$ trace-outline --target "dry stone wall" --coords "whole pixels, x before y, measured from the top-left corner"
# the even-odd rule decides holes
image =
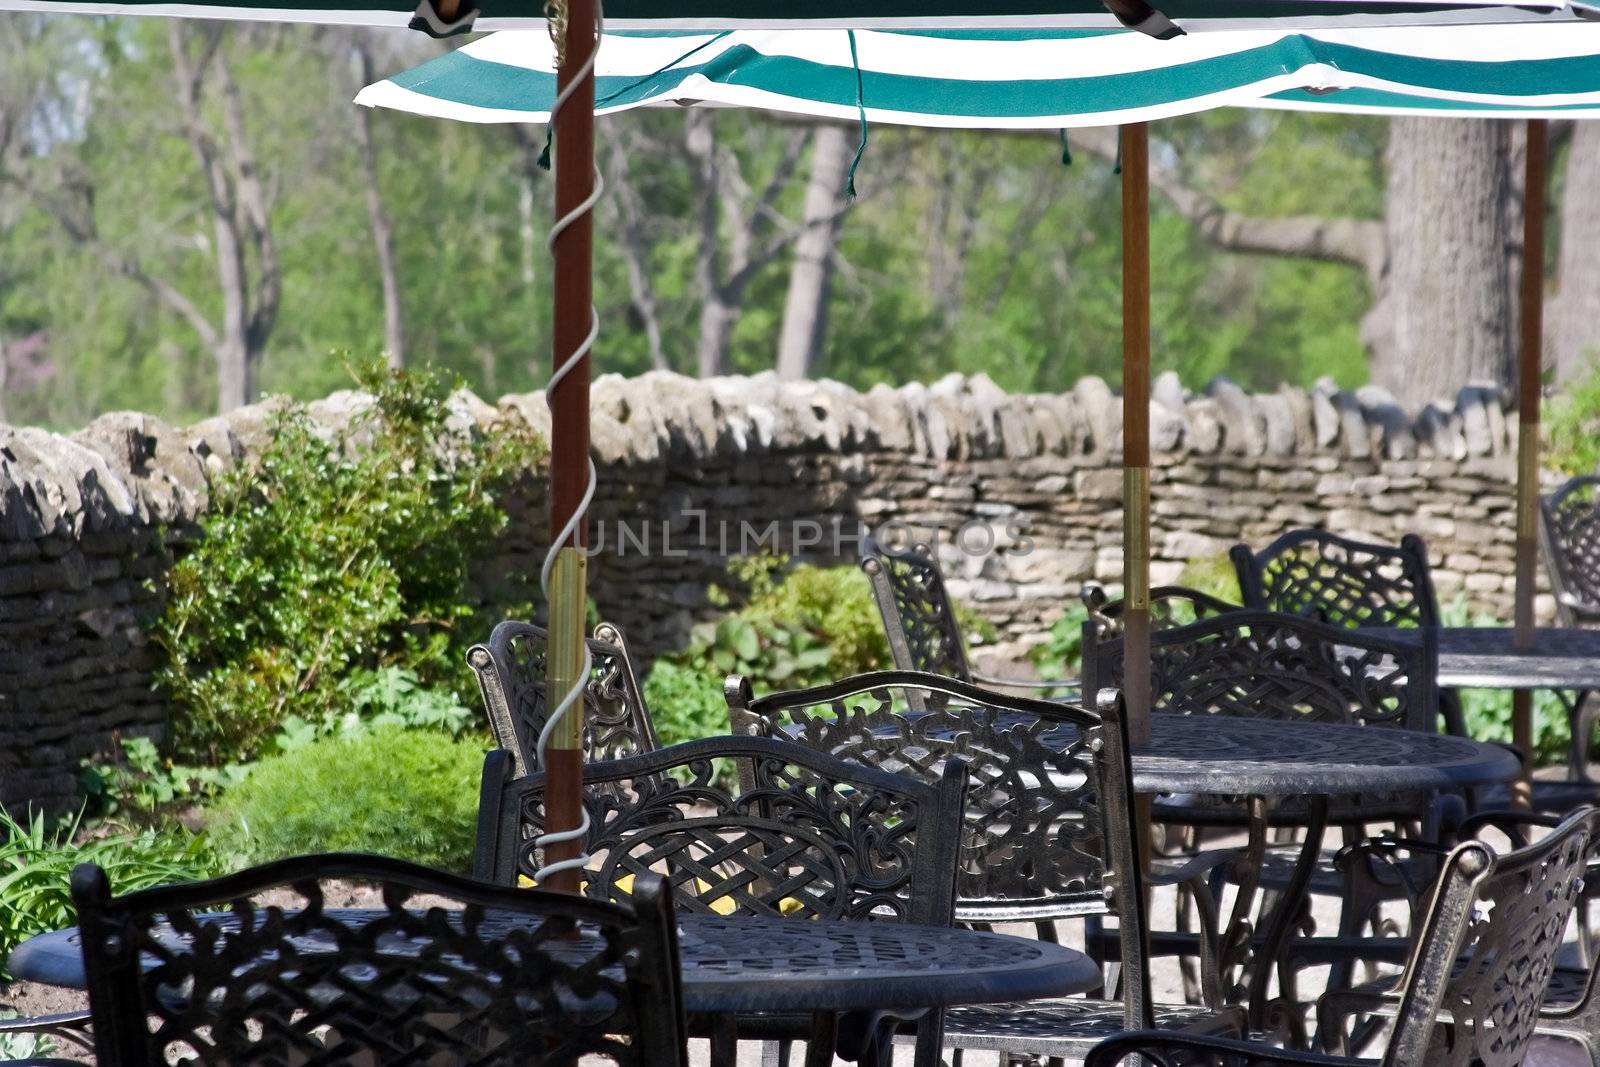
[[[858,392],[834,382],[780,383],[772,376],[701,381],[659,373],[595,382],[593,445],[601,483],[594,510],[593,596],[647,658],[678,643],[688,625],[711,612],[705,587],[726,577],[727,554],[772,545],[816,560],[853,560],[861,524],[938,538],[956,594],[992,620],[1011,654],[1037,639],[1090,577],[1114,583],[1120,575],[1120,400],[1096,377],[1058,395],[1008,395],[982,376]],[[0,426],[0,804],[67,804],[81,758],[106,749],[116,734],[159,732],[167,709],[149,682],[155,661],[143,627],[161,603],[163,573],[194,533],[206,506],[208,479],[262,447],[269,408],[260,404],[182,430],[137,413],[108,414],[74,435]],[[1167,374],[1153,387],[1153,579],[1173,582],[1189,560],[1219,554],[1240,539],[1258,546],[1285,529],[1309,524],[1388,542],[1415,531],[1428,542],[1442,599],[1464,593],[1475,609],[1510,614],[1515,429],[1504,399],[1490,389],[1465,388],[1455,401],[1408,414],[1379,390],[1340,391],[1330,385],[1253,395],[1222,379],[1195,394]],[[502,543],[488,548],[482,582],[535,573],[545,542],[541,481],[512,503],[513,525]],[[518,418],[543,429],[549,421],[541,394],[506,397],[496,407],[463,393],[455,404],[462,425]],[[315,419],[332,428],[362,399],[341,393],[312,406]]]

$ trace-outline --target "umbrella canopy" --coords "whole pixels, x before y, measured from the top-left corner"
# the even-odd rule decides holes
[[[864,28],[996,27],[1115,28],[1120,22],[1097,0],[811,0],[611,0],[606,9],[607,28],[653,30],[817,26]],[[1188,30],[1270,25],[1376,25],[1434,23],[1455,19],[1498,22],[1556,12],[1572,13],[1588,9],[1593,0],[1526,0],[1513,7],[1500,0],[1446,0],[1423,4],[1409,0],[1168,0],[1162,12]],[[403,0],[10,0],[0,0],[0,10],[94,14],[135,14],[258,21],[405,27],[424,12]],[[425,1],[422,6],[434,8],[434,18],[417,27],[440,33],[544,27],[544,5],[523,0],[479,0],[458,5]],[[1150,10],[1139,0],[1111,4],[1136,21]]]
[[[596,113],[687,103],[751,107],[817,117],[919,126],[982,129],[1053,129],[1138,122],[1229,106],[1399,114],[1560,117],[1600,107],[1600,24],[1539,24],[1211,33],[1164,41],[1126,30],[987,31],[747,30],[707,34],[606,34],[597,65]],[[471,122],[545,122],[555,90],[553,59],[543,34],[497,33],[362,90],[358,103]]]

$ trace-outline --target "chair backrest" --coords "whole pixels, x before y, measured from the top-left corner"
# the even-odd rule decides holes
[[[1600,625],[1600,477],[1584,476],[1570,479],[1540,501],[1540,534],[1557,606],[1558,620],[1565,626]]]
[[[1258,554],[1241,544],[1230,550],[1245,606],[1304,616],[1339,627],[1391,627],[1438,626],[1440,618],[1425,546],[1418,536],[1406,534],[1397,546],[1359,542],[1316,529],[1302,529],[1283,534]]]
[[[894,664],[900,670],[921,671],[970,682],[971,671],[963,639],[935,552],[930,545],[919,543],[897,551],[880,545],[868,534],[862,537],[860,565],[869,579],[884,624]]]
[[[835,919],[892,919],[946,926],[951,920],[957,847],[967,768],[961,760],[950,760],[935,783],[846,762],[793,743],[768,738],[716,737],[681,744],[630,758],[586,765],[584,772],[590,862],[584,892],[602,899],[625,899],[630,877],[655,869],[669,881],[681,912]],[[534,875],[544,859],[535,837],[544,827],[544,774],[510,779],[503,753],[493,752],[486,759],[477,856],[479,876],[503,883]],[[738,764],[740,785],[726,784],[733,767]]]
[[[1540,1008],[1571,913],[1581,894],[1587,856],[1596,827],[1596,809],[1586,807],[1573,812],[1549,835],[1532,845],[1499,855],[1484,842],[1466,841],[1448,855],[1401,982],[1399,1015],[1383,1061],[1386,1067],[1468,1067],[1521,1064],[1537,1025]]]
[[[72,876],[90,995],[97,1059],[103,1067],[163,1067],[172,1062],[227,1065],[247,1063],[428,1064],[434,1067],[565,1065],[584,1057],[624,1065],[686,1064],[675,925],[670,895],[658,879],[640,879],[627,902],[609,903],[549,892],[518,892],[376,856],[328,854],[279,861],[210,881],[164,886],[112,897],[104,870],[85,863]],[[353,884],[373,891],[362,912],[331,906],[349,894]]]
[[[1151,635],[1152,686],[1151,705],[1153,711],[1396,726],[1434,732],[1438,702],[1436,683],[1437,639],[1431,629],[1394,637],[1338,628],[1304,618],[1267,611],[1241,609],[1186,626],[1157,631]],[[1085,624],[1084,682],[1086,694],[1123,686],[1123,643],[1121,637],[1100,638],[1092,621]]]
[[[1147,987],[1138,865],[1133,861],[1130,780],[1120,694],[1112,694],[1098,711],[997,693],[938,675],[900,671],[862,674],[828,685],[753,699],[746,679],[730,676],[726,689],[734,731],[755,736],[789,738],[820,752],[932,782],[939,780],[948,761],[959,757],[970,764],[956,880],[956,916],[963,921],[997,921],[1117,913],[1123,938],[1123,960],[1132,988],[1130,1025],[1148,1025],[1143,1013]]]
[[[538,770],[537,739],[547,719],[549,703],[546,691],[547,631],[529,622],[505,621],[495,626],[487,643],[475,645],[468,651],[468,660],[477,677],[487,714],[498,744],[513,755],[514,772],[519,776]],[[659,742],[620,628],[602,621],[588,642],[592,663],[591,678],[585,694],[585,752],[589,759],[613,759],[659,748]]]
[[[1157,586],[1150,590],[1150,614],[1152,630],[1156,630],[1185,625],[1238,609],[1238,605],[1231,604],[1203,591],[1179,585]],[[1092,581],[1083,583],[1080,595],[1090,617],[1097,624],[1101,635],[1121,634],[1125,600],[1110,598],[1104,586]]]

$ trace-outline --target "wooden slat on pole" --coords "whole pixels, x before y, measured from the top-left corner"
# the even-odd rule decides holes
[[[1150,303],[1148,160],[1148,126],[1137,122],[1120,128],[1121,160],[1123,284],[1124,617],[1124,685],[1130,740],[1136,745],[1149,741],[1151,696],[1149,590],[1150,493],[1149,424]]]
[[[582,71],[583,82],[554,118],[555,218],[560,219],[579,208],[592,193],[594,177],[594,80],[589,61],[596,47],[597,0],[564,0],[566,29],[558,45],[558,94]],[[581,506],[588,481],[590,368],[587,356],[558,382],[551,392],[550,535],[556,539]],[[587,516],[558,555],[549,580],[548,694],[552,704],[581,681],[586,600]],[[552,368],[559,369],[586,341],[592,324],[592,213],[586,213],[558,235],[554,244],[554,306]],[[549,739],[545,752],[548,777],[546,821],[549,832],[576,829],[582,820],[583,700],[578,700]],[[556,873],[546,880],[547,887],[576,892],[580,888],[577,870]],[[547,864],[579,854],[579,842],[550,844],[545,859]]]
[[[1543,288],[1548,144],[1546,119],[1527,121],[1522,262],[1520,285],[1519,332],[1517,500],[1514,611],[1514,643],[1518,649],[1532,649],[1535,638],[1534,613],[1537,555],[1537,518],[1543,340]],[[1513,743],[1524,759],[1524,775],[1514,786],[1513,797],[1520,806],[1528,806],[1531,794],[1527,771],[1533,752],[1532,690],[1520,689],[1513,692]]]

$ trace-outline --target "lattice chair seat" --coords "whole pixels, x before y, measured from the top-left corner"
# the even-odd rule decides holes
[[[505,621],[495,626],[488,641],[470,648],[467,661],[475,672],[490,724],[499,745],[512,754],[514,773],[519,776],[539,769],[536,750],[538,736],[547,721],[549,707],[546,690],[547,634],[544,628],[528,622]],[[621,629],[611,623],[601,622],[588,642],[593,671],[585,693],[585,754],[591,760],[620,758],[660,747]]]
[[[967,763],[948,759],[932,782],[851,763],[782,739],[718,736],[585,767],[586,851],[591,858],[583,892],[598,899],[625,899],[633,879],[652,872],[667,879],[679,911],[801,920],[844,919],[950,925]],[[476,867],[480,877],[503,883],[534,876],[545,861],[536,836],[544,830],[544,774],[512,778],[507,754],[496,751],[486,757]],[[734,1021],[737,1037],[804,1039],[809,1035],[809,1020],[768,1015],[741,1015]],[[934,1067],[939,1046],[939,1012],[920,1022],[919,1065]],[[774,943],[774,960],[781,961],[782,945]]]
[[[1346,630],[1276,612],[1241,609],[1185,626],[1154,632],[1151,637],[1152,705],[1154,712],[1324,722],[1434,730],[1436,642],[1425,637],[1416,641],[1391,639],[1368,633]],[[1091,692],[1123,684],[1123,640],[1101,636],[1092,622],[1085,624],[1085,681]],[[1428,801],[1418,795],[1399,795],[1333,804],[1329,818],[1337,824],[1424,816]],[[1163,819],[1201,825],[1236,825],[1241,819],[1238,805],[1209,798],[1172,798],[1157,801],[1157,811]],[[1301,825],[1305,807],[1291,800],[1277,806],[1273,819],[1280,825]]]
[[[1132,801],[1120,694],[1108,693],[1095,713],[1073,705],[1015,697],[927,673],[896,671],[865,674],[828,685],[754,699],[744,678],[731,677],[725,686],[734,729],[757,737],[789,737],[817,751],[929,781],[936,781],[946,763],[959,758],[971,763],[956,883],[956,916],[973,923],[1117,915],[1112,951],[1122,963],[1127,1000],[1118,1004],[1125,1026],[1148,1025],[1153,1018],[1145,953],[1142,875],[1133,855]],[[1209,905],[1203,881],[1208,869],[1203,862],[1155,877],[1169,884],[1181,879]],[[1214,1024],[1223,1031],[1236,1029],[1237,1017],[1224,1012]],[[1210,1004],[1220,1004],[1220,989],[1209,984]],[[947,1043],[963,1048],[965,1042],[952,1035]]]
[[[1280,536],[1258,554],[1239,544],[1229,552],[1238,575],[1244,605],[1301,616],[1343,628],[1438,626],[1440,621],[1425,547],[1419,536],[1405,535],[1397,546],[1355,541],[1316,529],[1299,529]]]
[[[83,942],[98,1062],[104,1067],[162,1067],[173,1062],[222,1065],[316,1063],[335,1065],[425,1063],[433,1067],[485,1067],[602,1062],[625,1065],[687,1064],[677,983],[676,929],[669,896],[659,878],[640,878],[627,902],[605,903],[562,894],[509,890],[375,856],[332,854],[280,861],[207,882],[156,888],[112,898],[104,871],[86,864],[75,870],[72,885]],[[353,884],[376,889],[377,909],[347,910],[327,906],[332,882],[342,894]]]
[[[1600,625],[1600,477],[1583,476],[1570,479],[1541,500],[1541,537],[1561,623],[1567,626]]]
[[[1000,687],[1047,691],[1060,699],[1080,699],[1077,680],[1030,680],[994,677],[975,670],[971,665],[957,616],[933,547],[921,542],[896,551],[879,544],[870,534],[863,537],[860,548],[862,569],[867,575],[884,625],[893,661],[897,669],[930,673],[966,682]]]

